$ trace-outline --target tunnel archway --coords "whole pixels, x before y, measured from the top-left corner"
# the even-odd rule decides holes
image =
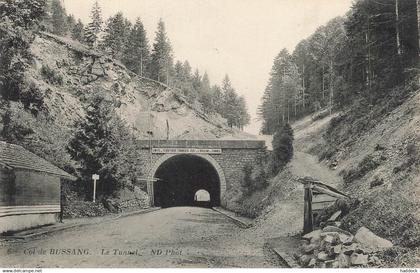
[[[165,207],[180,206],[202,206],[203,203],[195,201],[195,196],[198,190],[204,190],[208,192],[210,196],[210,201],[206,203],[206,206],[219,206],[221,201],[221,197],[224,192],[226,183],[222,170],[216,161],[208,155],[204,154],[178,154],[172,155],[166,154],[157,162],[152,170],[153,177],[158,179],[154,186],[154,202],[155,206]]]

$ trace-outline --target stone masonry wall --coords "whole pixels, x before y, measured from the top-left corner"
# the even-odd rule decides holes
[[[243,179],[243,175],[242,171],[244,166],[247,164],[252,164],[256,162],[257,158],[265,152],[264,148],[222,148],[222,154],[210,154],[205,155],[214,159],[220,166],[223,172],[226,182],[226,191],[221,198],[221,205],[224,207],[229,207],[229,202],[232,197],[240,194],[241,188],[241,180]],[[140,158],[142,163],[143,177],[147,177],[151,170],[159,159],[165,155],[163,154],[151,154],[151,158],[147,148],[142,148],[140,154]]]

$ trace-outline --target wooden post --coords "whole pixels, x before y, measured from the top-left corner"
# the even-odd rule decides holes
[[[96,183],[98,179],[99,181],[99,176],[98,174],[94,174],[92,175],[93,183],[93,202],[97,201],[96,200]]]
[[[152,207],[154,207],[154,181],[152,180],[148,180],[147,183],[147,190],[149,197],[149,205]]]
[[[312,183],[309,182],[304,185],[304,222],[303,233],[305,234],[313,231],[313,224],[312,203]]]

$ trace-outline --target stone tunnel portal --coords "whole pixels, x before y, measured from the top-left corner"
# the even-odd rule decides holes
[[[154,188],[154,198],[155,206],[165,207],[182,206],[220,206],[220,178],[214,166],[204,158],[199,156],[188,154],[180,154],[171,157],[162,163],[157,169],[154,177],[158,179]],[[204,190],[208,192],[210,196],[210,200],[206,202],[197,201],[196,194],[198,190]]]

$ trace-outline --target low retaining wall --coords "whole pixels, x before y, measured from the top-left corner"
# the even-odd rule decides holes
[[[43,213],[41,214],[29,214],[15,215],[0,217],[0,233],[8,231],[16,231],[25,229],[37,226],[52,224],[56,222],[58,218],[58,213]]]

